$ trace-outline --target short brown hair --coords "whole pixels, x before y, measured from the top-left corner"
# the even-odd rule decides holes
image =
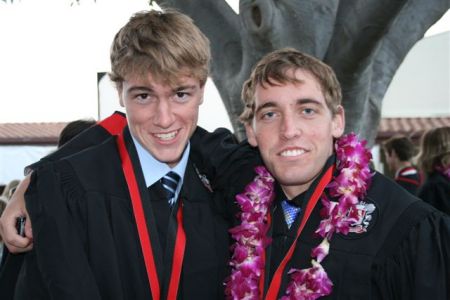
[[[300,82],[295,78],[290,71],[299,69],[307,71],[313,75],[318,80],[325,98],[326,103],[334,116],[337,112],[338,108],[342,101],[342,95],[340,85],[333,70],[327,65],[321,61],[311,56],[298,51],[292,48],[284,48],[270,53],[263,57],[254,68],[248,80],[244,82],[242,93],[242,98],[244,102],[244,110],[240,116],[240,120],[244,123],[249,123],[253,119],[255,107],[255,94],[256,86],[274,85],[290,83],[296,84]]]
[[[420,151],[418,157],[418,163],[422,170],[427,174],[432,173],[436,167],[445,167],[450,164],[450,127],[441,127],[428,130],[423,135],[421,139],[421,144]]]
[[[413,158],[416,153],[415,146],[409,138],[405,136],[394,136],[383,143],[383,147],[386,152],[390,155],[395,152],[400,161],[404,162],[409,161]]]
[[[119,89],[126,75],[133,74],[141,75],[151,72],[155,80],[175,85],[181,71],[187,73],[183,75],[191,76],[200,80],[202,85],[206,82],[209,67],[210,55],[209,41],[189,17],[172,9],[161,11],[142,11],[132,16],[127,24],[119,30],[113,41],[110,54],[111,66],[110,78]]]

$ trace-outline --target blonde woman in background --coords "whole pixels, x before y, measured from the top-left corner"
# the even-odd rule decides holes
[[[424,183],[418,192],[418,197],[422,199],[445,213],[450,214],[450,127],[442,127],[429,130],[422,136],[420,152],[418,156],[418,163],[426,178]]]

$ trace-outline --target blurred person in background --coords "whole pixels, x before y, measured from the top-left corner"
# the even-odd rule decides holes
[[[93,119],[81,119],[70,122],[66,125],[61,132],[59,136],[58,143],[57,147],[60,148],[73,138],[85,130],[95,125],[96,121]]]
[[[386,141],[383,145],[384,153],[389,170],[393,173],[395,182],[404,188],[415,196],[421,183],[421,175],[419,169],[413,165],[412,160],[416,153],[415,146],[409,138],[405,136],[395,136]]]
[[[430,129],[422,135],[420,150],[417,160],[420,168],[425,175],[425,179],[424,183],[420,188],[418,192],[418,197],[432,205],[436,208],[450,215],[450,127],[442,127],[440,128]]]

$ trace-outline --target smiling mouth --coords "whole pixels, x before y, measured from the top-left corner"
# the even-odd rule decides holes
[[[178,132],[178,130],[177,130],[170,132],[166,133],[162,133],[154,134],[154,136],[161,140],[165,141],[169,141],[175,138]]]
[[[285,157],[294,157],[299,156],[305,153],[305,150],[301,149],[293,149],[291,150],[286,150],[281,152],[280,155],[280,156]]]

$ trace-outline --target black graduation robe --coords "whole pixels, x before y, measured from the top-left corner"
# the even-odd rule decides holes
[[[375,210],[371,211],[365,225],[367,231],[362,233],[334,234],[330,243],[330,252],[321,264],[334,284],[332,294],[320,299],[427,299],[448,299],[450,295],[450,252],[450,219],[407,192],[379,173],[375,173],[372,179],[372,183],[366,198],[362,200],[369,205],[374,205]],[[286,273],[291,267],[303,269],[311,267],[311,250],[323,240],[314,234],[321,220],[319,212],[323,206],[319,201],[299,239],[293,256],[284,273],[279,296],[285,291],[290,279]],[[295,237],[295,233],[299,225],[302,213],[297,218],[291,229],[287,229],[280,204],[282,193],[278,195],[272,208],[274,228],[272,245],[267,250],[275,260],[281,260]],[[302,212],[304,212],[311,193],[311,189],[303,195]],[[266,274],[273,274],[274,270],[266,270]]]
[[[418,192],[418,197],[433,206],[439,210],[444,212],[450,215],[450,179],[446,177],[442,174],[438,172],[432,172],[427,178],[424,183],[420,188]]]
[[[331,241],[330,252],[321,264],[334,284],[332,294],[322,299],[450,299],[450,218],[412,195],[378,172],[374,172],[370,188],[364,202],[374,208],[366,222],[367,228],[365,233],[334,234]],[[223,155],[213,152],[204,163],[206,171],[216,175],[212,186],[217,190],[223,189],[221,194],[225,197],[229,209],[234,210],[235,214],[239,211],[234,200],[235,195],[242,192],[246,184],[250,182],[256,174],[250,174],[248,170],[253,170],[255,161],[247,164],[241,157],[257,156],[257,151],[244,142],[239,146],[226,145],[228,151]],[[271,236],[274,240],[266,251],[266,276],[273,276],[274,267],[270,270],[273,259],[281,260],[294,238],[302,213],[297,218],[290,230],[286,227],[280,203],[284,195],[279,191],[271,209],[272,221]],[[291,268],[311,268],[311,250],[323,241],[314,234],[321,220],[319,212],[323,205],[319,201],[299,238],[294,254],[284,271],[278,298],[284,294],[290,279],[287,273]],[[302,211],[303,213],[312,191],[311,189],[303,195]],[[266,293],[268,282],[272,278],[266,278]],[[313,185],[317,185],[318,178]],[[333,162],[331,157],[328,163]]]
[[[91,147],[76,154],[45,165],[33,174],[31,183],[26,195],[26,204],[33,226],[34,250],[26,255],[15,291],[15,299],[152,299],[129,195],[116,145],[116,137],[110,137],[100,145]],[[228,225],[219,206],[215,206],[212,194],[201,180],[195,168],[195,163],[190,156],[178,203],[182,203],[184,228],[187,240],[178,295],[178,299],[223,299],[223,281],[227,273],[228,245]],[[152,244],[154,257],[164,300],[170,274],[170,259],[163,257],[171,257],[174,238],[168,238],[168,248],[160,249],[152,206],[134,147],[128,134],[127,145],[136,174]]]

